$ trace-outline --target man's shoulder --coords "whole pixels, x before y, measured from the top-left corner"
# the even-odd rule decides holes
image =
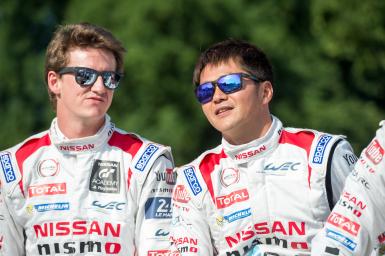
[[[39,133],[38,133],[31,136],[19,143],[15,145],[0,152],[0,178],[3,182],[4,187],[9,187],[13,184],[18,182],[21,178],[21,173],[19,168],[25,160],[35,152],[41,148],[51,145],[51,142],[48,131],[44,131]]]
[[[209,149],[201,153],[199,156],[189,163],[181,167],[180,169],[183,169],[183,167],[193,166],[197,169],[201,171],[203,170],[203,171],[211,166],[215,163],[219,162],[220,159],[228,157],[225,155],[222,145],[219,145],[214,148]]]
[[[51,144],[51,143],[48,130],[41,132],[32,135],[28,137],[22,141],[12,146],[0,151],[1,152],[15,152],[21,148],[25,147],[29,145],[29,146],[38,144],[39,145],[47,144]]]
[[[194,196],[198,194],[202,191],[207,189],[206,185],[200,185],[202,184],[206,184],[210,178],[210,173],[214,170],[216,165],[218,165],[220,160],[227,157],[223,150],[223,148],[220,144],[219,146],[208,150],[204,152],[191,162],[182,166],[177,168],[178,175],[185,178],[184,179],[187,183],[193,192]]]
[[[321,142],[319,141],[325,141],[346,139],[346,136],[342,135],[334,134],[318,130],[306,128],[285,127],[282,131],[281,140],[281,142],[286,140],[294,143],[299,142],[311,144],[316,144]]]

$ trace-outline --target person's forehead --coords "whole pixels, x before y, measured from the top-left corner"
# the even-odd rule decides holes
[[[69,49],[69,50],[67,54],[67,64],[81,65],[83,64],[87,66],[92,65],[92,67],[95,66],[100,66],[98,65],[106,66],[106,65],[115,67],[116,65],[116,61],[114,56],[112,52],[106,49],[100,48],[86,47],[84,48],[77,47]]]
[[[245,71],[238,62],[231,59],[230,60],[217,63],[211,63],[205,66],[200,75],[200,81],[201,83],[209,81],[213,81],[217,79],[221,76],[232,73],[246,72]]]

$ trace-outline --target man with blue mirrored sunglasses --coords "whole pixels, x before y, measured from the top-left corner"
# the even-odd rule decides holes
[[[123,57],[125,50],[120,41],[104,28],[88,23],[61,25],[56,31],[46,51],[45,76],[48,90],[56,115],[49,130],[36,134],[17,145],[0,153],[0,256],[42,255],[133,255],[146,256],[151,252],[166,251],[169,245],[168,238],[171,217],[171,194],[176,178],[173,171],[173,162],[170,148],[150,141],[133,133],[128,133],[115,127],[107,113],[123,73]]]
[[[312,238],[323,226],[331,210],[339,198],[346,176],[351,172],[356,158],[350,145],[344,137],[307,129],[285,128],[279,119],[270,113],[269,106],[273,96],[273,75],[272,68],[265,54],[255,46],[247,42],[229,39],[214,45],[202,53],[195,67],[193,78],[196,97],[207,119],[222,135],[222,141],[220,145],[203,153],[194,161],[177,169],[178,176],[173,195],[172,249],[183,255],[233,255],[310,255]]]

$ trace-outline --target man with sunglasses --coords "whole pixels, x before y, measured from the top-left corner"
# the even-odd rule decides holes
[[[178,169],[178,176],[173,195],[173,215],[171,239],[173,250],[183,255],[225,255],[229,256],[250,255],[310,255],[311,240],[323,226],[330,211],[337,202],[345,179],[352,169],[356,159],[351,147],[344,137],[307,129],[285,128],[277,117],[270,114],[269,104],[273,96],[273,75],[271,65],[263,52],[249,43],[230,39],[214,45],[202,53],[195,67],[193,81],[195,85],[195,94],[207,119],[222,135],[222,143],[215,148],[205,152],[192,162]]]
[[[135,134],[123,131],[115,127],[107,113],[123,73],[123,55],[125,51],[121,43],[108,31],[98,26],[86,23],[60,26],[56,31],[46,51],[45,74],[49,95],[56,114],[49,130],[35,135],[15,146],[0,153],[0,255],[11,256],[30,255],[151,255],[167,250],[169,245],[168,237],[171,218],[171,193],[176,178],[173,172],[173,163],[170,148],[147,140]]]
[[[362,152],[352,172],[347,178],[345,186],[338,204],[333,209],[324,228],[316,237],[313,241],[312,255],[317,256],[331,256],[335,255],[354,256],[381,255],[385,255],[385,152],[385,120],[382,120],[375,136],[368,145]],[[372,253],[373,248],[378,248],[377,253]]]

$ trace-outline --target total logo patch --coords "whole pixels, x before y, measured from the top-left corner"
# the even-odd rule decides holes
[[[46,159],[42,161],[41,161],[38,166],[38,174],[42,177],[46,177],[55,176],[58,174],[59,168],[59,164],[56,160],[52,159]]]
[[[102,193],[120,193],[120,167],[119,162],[113,161],[95,160],[92,171],[90,179],[89,190]]]
[[[357,236],[360,226],[359,224],[349,219],[348,218],[337,213],[331,213],[327,220],[327,222],[349,233],[354,236]]]
[[[216,200],[216,205],[218,209],[220,209],[228,207],[236,203],[248,200],[249,198],[249,194],[247,189],[242,189],[240,190],[234,191],[227,195],[219,196],[215,198]]]
[[[28,189],[28,193],[29,197],[41,196],[45,195],[49,195],[66,194],[66,183],[52,183],[50,184],[34,185],[29,187]]]

